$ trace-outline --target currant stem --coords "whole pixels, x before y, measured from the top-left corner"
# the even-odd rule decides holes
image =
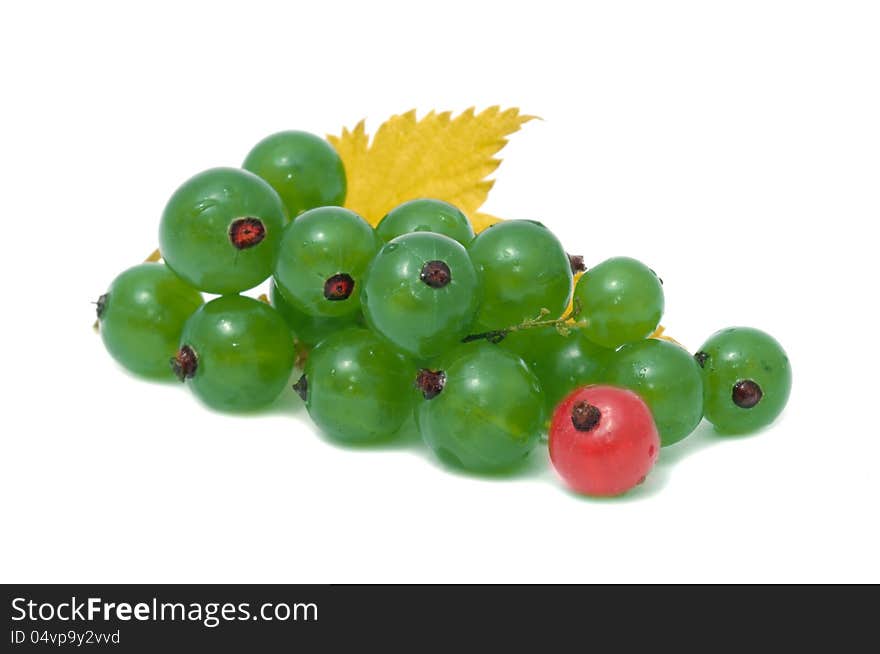
[[[486,340],[491,343],[498,343],[511,333],[527,329],[554,326],[561,336],[568,336],[573,322],[580,313],[581,308],[580,301],[575,297],[571,310],[565,313],[562,317],[554,319],[544,319],[551,312],[543,307],[536,318],[528,319],[517,325],[501,329],[488,331],[469,335],[462,339],[463,343],[471,342],[479,340]],[[573,324],[577,326],[584,326],[588,322],[584,320],[575,322]]]
[[[491,343],[498,343],[506,337],[510,330],[493,330],[491,331],[468,335],[462,339],[461,343],[466,343],[484,339]]]

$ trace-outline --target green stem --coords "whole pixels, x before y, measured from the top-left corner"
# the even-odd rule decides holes
[[[501,329],[493,330],[469,335],[462,339],[463,343],[473,342],[479,340],[486,340],[491,343],[498,343],[511,333],[527,329],[555,326],[560,335],[567,336],[570,332],[569,321],[574,320],[580,313],[581,308],[579,300],[575,298],[571,310],[558,319],[548,319],[544,318],[551,312],[543,307],[536,318],[526,320],[519,324]],[[587,321],[578,321],[576,325],[584,325]]]

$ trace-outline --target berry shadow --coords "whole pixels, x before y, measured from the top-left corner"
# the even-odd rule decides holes
[[[657,462],[646,478],[644,482],[628,492],[618,496],[604,498],[581,495],[569,489],[564,490],[573,498],[587,502],[610,503],[623,503],[643,500],[654,496],[666,486],[673,473],[674,467],[680,462],[688,457],[708,448],[721,444],[728,440],[752,437],[764,430],[742,434],[726,434],[718,432],[710,422],[704,420],[697,427],[692,434],[675,444],[662,448]]]
[[[169,374],[166,376],[154,376],[146,375],[134,372],[124,367],[114,360],[112,362],[116,369],[129,378],[137,381],[166,386],[181,386],[180,381],[171,372],[170,365],[168,370]]]
[[[561,490],[575,500],[593,504],[615,504],[641,501],[656,495],[667,485],[669,478],[669,469],[660,466],[659,461],[649,473],[644,481],[633,489],[623,494],[611,497],[597,497],[580,494],[560,483]]]
[[[784,413],[774,421],[769,424],[754,430],[739,432],[722,430],[715,427],[712,435],[719,441],[748,439],[749,438],[760,435],[774,428],[784,420],[785,415]]]
[[[296,416],[305,413],[305,407],[304,403],[292,388],[293,381],[289,380],[277,398],[267,405],[248,409],[224,409],[213,406],[205,402],[194,393],[189,392],[193,399],[202,407],[207,410],[221,415],[247,417],[254,417],[278,415]],[[184,388],[187,383],[174,382]]]
[[[169,365],[169,374],[165,376],[152,376],[139,374],[129,370],[114,360],[113,364],[120,373],[135,381],[149,383],[169,387],[176,387],[189,394],[198,405],[210,411],[224,415],[243,416],[276,415],[280,414],[297,415],[305,411],[304,403],[292,389],[292,383],[301,376],[301,371],[295,371],[278,398],[266,406],[253,409],[241,410],[222,410],[205,403],[187,388],[187,382],[182,382],[173,375]]]
[[[668,469],[684,459],[700,451],[716,445],[720,442],[711,424],[703,419],[692,433],[677,443],[661,448],[659,457],[655,468],[663,468]]]
[[[718,431],[709,421],[703,420],[697,427],[692,434],[675,444],[662,448],[657,462],[643,483],[628,493],[612,498],[590,498],[581,496],[571,492],[574,496],[592,501],[609,502],[619,502],[636,501],[650,497],[654,495],[665,487],[669,480],[676,465],[688,457],[708,448],[722,444],[726,441],[749,438],[760,434],[769,427],[746,433],[727,433]]]
[[[271,404],[266,407],[247,412],[238,412],[243,414],[266,415],[298,415],[305,412],[305,404],[296,392],[292,389],[292,381],[285,386],[281,394]],[[298,374],[293,376],[298,378]]]
[[[315,424],[311,422],[313,430],[322,441],[339,449],[359,451],[418,451],[425,448],[415,426],[414,420],[410,418],[404,424],[398,432],[392,436],[382,440],[367,442],[347,441],[335,438],[322,430]]]
[[[492,471],[476,471],[467,469],[452,459],[436,455],[427,447],[422,448],[426,457],[433,466],[449,474],[466,478],[494,481],[506,481],[527,479],[545,476],[549,471],[549,458],[547,454],[545,442],[540,442],[533,450],[519,462],[509,467]]]
[[[660,457],[655,467],[670,468],[686,458],[700,451],[729,441],[750,438],[759,435],[769,427],[764,427],[758,430],[742,433],[729,433],[718,431],[709,421],[703,420],[691,434],[679,442],[667,447],[661,448]]]

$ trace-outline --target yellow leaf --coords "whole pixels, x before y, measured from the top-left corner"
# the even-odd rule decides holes
[[[473,107],[453,118],[450,112],[431,112],[418,121],[415,110],[394,116],[380,126],[370,142],[362,120],[352,130],[343,129],[341,136],[327,136],[342,158],[346,171],[348,187],[345,206],[358,213],[375,226],[386,213],[399,204],[413,199],[427,197],[443,200],[460,208],[471,220],[476,232],[501,219],[478,212],[495,181],[486,178],[502,163],[495,155],[507,144],[507,136],[519,130],[522,125],[535,117],[521,114],[518,108],[502,110],[496,105],[476,114]]]
[[[666,331],[664,326],[660,325],[648,338],[655,339],[664,340],[672,343],[686,349],[681,343],[672,337],[667,335],[665,332]]]
[[[503,220],[504,219],[482,212],[477,212],[470,215],[470,221],[475,232],[478,233],[482,231],[486,228],[494,224]]]

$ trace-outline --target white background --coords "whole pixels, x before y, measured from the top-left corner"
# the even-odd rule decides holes
[[[878,525],[877,221],[880,214],[880,22],[875,2],[549,2],[527,3],[160,3],[5,3],[0,20],[3,320],[0,492],[0,581],[187,582],[880,581]],[[788,409],[776,424],[751,438],[721,439],[704,424],[690,439],[666,451],[644,487],[619,501],[583,500],[564,491],[539,448],[529,468],[513,480],[480,479],[449,473],[414,441],[376,451],[340,448],[319,437],[292,391],[262,416],[236,417],[207,411],[179,384],[150,384],[129,376],[109,358],[91,328],[94,301],[118,272],[142,259],[156,245],[158,218],[168,196],[183,179],[207,167],[238,164],[257,139],[285,128],[334,133],[366,116],[371,132],[385,117],[409,109],[457,109],[514,105],[542,117],[512,137],[486,210],[510,218],[540,218],[590,264],[620,253],[644,259],[665,278],[668,330],[693,350],[715,329],[741,323],[767,329],[786,346],[794,366],[794,389]]]

